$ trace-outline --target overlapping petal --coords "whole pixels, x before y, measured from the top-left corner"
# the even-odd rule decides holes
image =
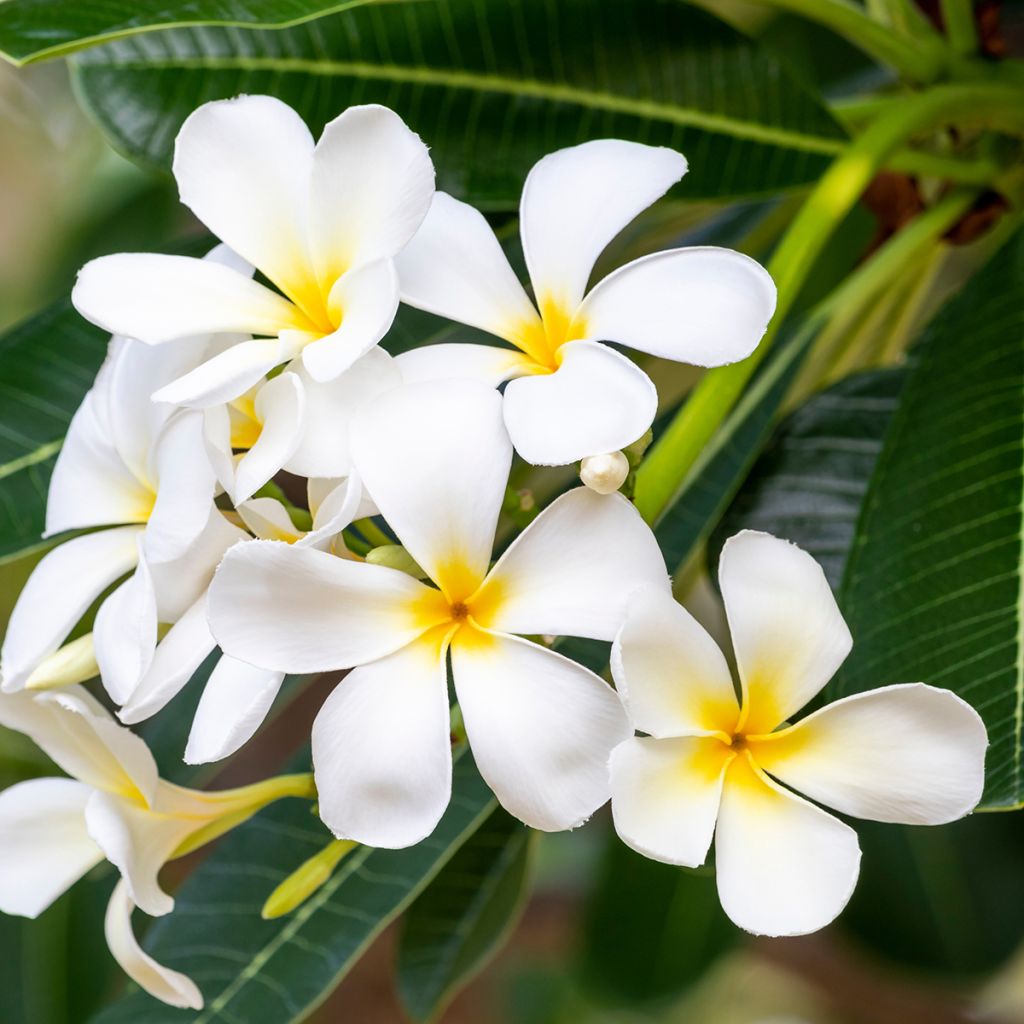
[[[452,379],[478,380],[493,387],[522,374],[531,372],[533,365],[530,359],[517,350],[490,345],[461,343],[441,343],[421,346],[400,354],[395,360],[406,383]]]

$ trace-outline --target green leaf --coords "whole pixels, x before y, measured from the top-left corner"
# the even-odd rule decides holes
[[[321,848],[331,838],[306,802],[288,800],[272,807],[238,829],[203,862],[177,892],[174,912],[155,922],[143,944],[157,960],[194,978],[207,1002],[202,1012],[183,1011],[162,1005],[137,989],[91,1019],[94,1024],[201,1024],[273,1021],[278,1024],[300,1021],[327,996],[375,938],[415,898],[495,809],[494,797],[477,773],[466,747],[455,755],[452,802],[432,836],[416,846],[402,850],[358,848],[343,861],[330,880],[293,914],[269,922],[261,919],[260,910],[266,897],[296,866]]]
[[[990,734],[983,808],[1012,808],[1024,804],[1024,770],[1021,747],[1024,724],[1024,644],[1022,640],[1022,497],[1024,493],[1024,310],[1024,231],[1019,231],[929,325],[922,340],[865,501],[844,581],[842,604],[855,640],[853,652],[829,691],[833,698],[882,685],[920,680],[956,692],[981,712]]]
[[[734,945],[739,933],[722,911],[712,872],[696,872],[649,860],[624,845],[610,833],[599,874],[586,908],[580,980],[590,996],[608,1003],[631,1006],[665,999],[680,994],[701,978],[723,953]]]
[[[485,5],[473,0],[368,5],[276,33],[206,28],[129,38],[83,53],[75,61],[79,92],[116,147],[138,160],[168,166],[175,134],[186,116],[202,102],[244,93],[271,93],[295,107],[315,132],[350,104],[379,102],[394,107],[431,146],[440,188],[490,207],[507,207],[517,202],[527,170],[546,152],[594,138],[617,137],[678,148],[690,158],[690,170],[679,191],[688,198],[767,193],[813,181],[843,144],[844,132],[818,100],[795,82],[775,58],[711,15],[673,0],[633,0],[629,3],[600,3],[593,0],[531,0]]]
[[[102,4],[82,3],[77,0],[5,0],[0,6],[0,55],[17,65],[60,56],[102,42],[168,27],[213,24],[229,26],[284,27],[329,13],[344,10],[373,0],[347,0],[332,3],[322,0],[180,0],[154,5],[121,0],[108,0]]]
[[[407,912],[399,945],[397,969],[398,990],[405,1009],[417,1021],[434,1020],[460,988],[483,967],[512,929],[524,905],[536,834],[499,807],[471,838],[467,840]]]
[[[49,476],[71,417],[89,388],[106,352],[108,334],[84,321],[67,300],[50,308],[0,338],[0,399],[3,411],[0,420],[0,560],[8,559],[41,543]]]

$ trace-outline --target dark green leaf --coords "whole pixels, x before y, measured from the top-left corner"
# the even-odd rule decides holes
[[[768,193],[814,180],[843,142],[843,131],[816,99],[791,79],[776,59],[712,16],[672,0],[633,0],[629,3],[599,3],[594,0],[528,0],[490,5],[470,0],[370,5],[275,33],[210,28],[166,32],[122,40],[86,52],[76,59],[79,91],[116,146],[134,158],[167,166],[176,132],[186,116],[202,102],[243,93],[270,93],[295,106],[315,132],[351,103],[379,102],[394,107],[431,146],[441,188],[484,205],[506,207],[517,202],[526,172],[545,152],[593,138],[618,137],[678,148],[689,157],[691,169],[679,192],[689,198]]]
[[[399,994],[406,1009],[416,1021],[433,1020],[462,986],[483,967],[514,925],[526,899],[530,860],[537,835],[499,807],[471,838],[467,840],[413,904],[406,915],[398,953],[397,976]]]
[[[203,991],[207,1006],[199,1013],[172,1009],[135,990],[92,1019],[94,1024],[213,1024],[288,1024],[302,1019],[330,993],[380,931],[410,904],[466,840],[495,809],[494,798],[477,773],[467,749],[456,755],[452,802],[433,835],[416,846],[403,850],[358,848],[343,861],[329,882],[291,915],[272,921],[261,920],[260,909],[268,894],[305,859],[322,848],[330,836],[304,801],[287,801],[274,806],[238,829],[193,873],[178,892],[173,913],[155,922],[144,945],[159,961],[192,977]]]
[[[864,505],[844,581],[842,604],[855,640],[854,651],[830,689],[832,698],[886,684],[919,680],[952,690],[973,704],[984,717],[990,735],[984,807],[1014,807],[1024,803],[1024,770],[1021,746],[1024,723],[1024,674],[1022,670],[1022,495],[1024,491],[1024,321],[1024,232],[1018,232],[933,320],[918,347],[918,362],[911,370]]]

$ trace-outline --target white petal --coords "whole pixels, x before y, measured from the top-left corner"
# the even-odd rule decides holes
[[[731,734],[737,720],[739,709],[729,667],[719,647],[692,615],[663,588],[645,587],[634,592],[628,600],[625,619],[612,647],[611,666],[617,688],[638,729],[657,737],[680,736],[718,730]]]
[[[654,586],[667,595],[669,588],[668,574],[654,535],[631,503],[619,494],[601,495],[581,486],[562,495],[540,514],[511,545],[492,570],[480,595],[494,610],[478,620],[483,627],[511,633],[568,635],[613,640],[625,616],[626,602],[632,592],[640,586]]]
[[[157,645],[158,612],[155,590],[145,557],[140,557],[135,573],[123,583],[103,602],[97,613],[93,630],[96,658],[104,688],[116,704],[123,704],[128,700],[149,668]]]
[[[619,745],[612,753],[609,766],[613,817],[617,833],[628,846],[648,857],[664,862],[693,868],[703,864],[713,837],[725,772],[732,755],[730,749],[717,739],[697,737],[667,739],[632,738]]]
[[[361,482],[355,475],[351,475],[335,488],[318,504],[313,517],[312,530],[296,542],[301,546],[315,546],[322,547],[326,550],[330,542],[346,527],[360,516],[360,507],[363,503]]]
[[[266,717],[283,683],[284,673],[259,669],[227,656],[222,656],[209,678],[196,711],[184,756],[187,764],[201,764],[222,759],[237,751],[255,733]]]
[[[505,809],[535,829],[555,831],[579,826],[610,797],[607,762],[612,750],[632,733],[618,695],[595,674],[554,652],[520,638],[464,629],[452,641],[452,676],[476,766]]]
[[[583,297],[594,262],[610,241],[643,210],[653,203],[687,172],[686,158],[673,150],[614,139],[602,139],[563,149],[545,156],[532,168],[525,182],[520,207],[520,218],[523,247],[534,290],[542,307],[547,299],[573,311]]]
[[[852,639],[821,568],[812,557],[794,544],[755,531],[743,531],[725,542],[719,566],[719,578],[744,695],[744,731],[748,734],[767,733],[800,709],[824,687],[850,651]]]
[[[449,594],[470,587],[468,596],[488,571],[496,525],[510,469],[512,451],[501,417],[501,397],[492,389],[471,381],[447,381],[407,385],[391,390],[361,412],[354,423],[351,437],[353,461],[364,486],[415,561]]]
[[[755,934],[774,936],[805,934],[820,929],[837,917],[851,897],[859,873],[860,851],[856,833],[842,822],[753,770],[747,757],[739,756],[730,765],[722,795],[716,832],[716,874],[720,899],[726,914],[740,927]]]
[[[182,556],[200,535],[210,519],[216,482],[215,474],[207,456],[203,428],[203,414],[198,410],[182,410],[171,418],[155,442],[152,459],[157,488],[157,497],[145,531],[145,544],[147,555],[153,562],[165,562]]]
[[[397,311],[399,302],[398,280],[392,260],[381,260],[350,271],[337,280],[327,301],[335,316],[342,318],[339,326],[334,332],[307,345],[302,352],[303,366],[316,381],[332,381],[374,347],[390,329]]]
[[[217,236],[289,294],[299,292],[310,275],[306,231],[314,142],[304,122],[289,106],[270,96],[241,96],[235,99],[205,103],[187,118],[177,136],[172,169],[184,204]]]
[[[89,786],[149,802],[154,798],[158,780],[156,764],[144,741],[116,723],[98,703],[79,687],[69,687],[60,691],[32,697],[27,694],[13,694],[0,698],[0,724],[26,734],[66,773]]]
[[[647,375],[626,357],[603,345],[587,341],[575,341],[562,346],[562,365],[552,374],[523,377],[512,381],[506,386],[504,412],[505,422],[516,450],[527,462],[536,465],[565,465],[588,456],[621,449],[641,437],[651,425],[657,410],[657,391]]]
[[[126,724],[134,724],[150,717],[162,709],[188,682],[195,672],[216,646],[206,620],[206,594],[194,603],[171,628],[157,646],[149,667],[128,700],[119,711],[119,718]]]
[[[254,541],[238,545],[228,552],[211,585],[209,596],[209,621],[213,635],[226,653],[250,664],[282,672],[316,672],[348,667],[372,661],[404,646],[435,623],[419,614],[416,606],[435,593],[418,581],[397,570],[344,560],[315,549],[268,541]]]
[[[67,530],[117,524],[145,522],[152,508],[153,493],[131,470],[114,445],[114,429],[110,421],[107,388],[97,383],[88,393],[72,419],[51,476],[47,500],[45,537]]]
[[[326,700],[313,725],[312,750],[321,817],[335,835],[376,847],[400,848],[416,844],[432,832],[448,804],[451,792],[451,756],[444,648],[436,631],[376,662],[356,669],[345,677]]]
[[[234,333],[276,336],[284,329],[305,327],[307,322],[290,302],[270,289],[223,265],[190,257],[142,253],[127,253],[101,257],[86,264],[79,272],[71,299],[83,317],[111,332],[154,344],[205,334]]]
[[[325,291],[347,270],[381,259],[393,257],[411,238],[426,216],[434,190],[434,169],[425,145],[391,109],[376,104],[350,107],[326,126],[315,148],[311,182],[310,242],[319,279]]]
[[[382,349],[373,348],[332,381],[325,383],[316,382],[299,363],[295,364],[293,373],[302,381],[306,398],[304,429],[298,445],[284,466],[290,473],[306,477],[345,477],[351,472],[349,436],[352,419],[361,407],[403,381],[396,360]]]
[[[262,425],[257,441],[241,458],[235,468],[234,485],[229,493],[234,504],[247,500],[286,464],[299,444],[304,428],[306,398],[303,386],[296,374],[282,373],[259,388],[255,401],[255,413]]]
[[[233,345],[156,391],[152,397],[154,402],[190,407],[203,408],[230,401],[240,396],[260,382],[269,371],[293,355],[290,348],[277,339],[265,340],[245,340]]]
[[[302,539],[304,535],[300,529],[296,527],[287,510],[278,500],[268,497],[252,498],[238,505],[237,512],[250,531],[259,539],[282,541],[289,543],[295,543]]]
[[[126,884],[123,880],[114,888],[105,917],[105,936],[112,955],[124,972],[139,986],[155,998],[171,1006],[200,1010],[203,1005],[202,995],[197,986],[186,976],[161,965],[146,954],[135,939],[131,924],[131,914],[134,907]]]
[[[625,265],[597,284],[577,311],[575,322],[584,337],[614,342],[657,356],[701,366],[718,366],[744,359],[756,348],[775,310],[776,290],[770,275],[755,261],[735,251],[712,247],[691,247],[652,254]]]
[[[485,331],[515,343],[526,327],[540,327],[539,315],[513,271],[493,231],[482,214],[470,206],[438,191],[419,231],[396,259],[403,301],[415,307]]]
[[[405,383],[454,379],[469,379],[481,381],[493,387],[526,372],[533,363],[519,351],[490,345],[459,343],[427,344],[404,352],[395,358]]]
[[[17,783],[0,793],[0,912],[34,918],[104,858],[102,852],[89,837],[85,825],[85,805],[92,791],[89,787],[70,779],[46,778]]]
[[[811,798],[847,814],[871,820],[920,825],[940,824],[961,818],[975,808],[983,791],[985,751],[988,743],[984,722],[971,706],[951,692],[919,684],[905,684],[856,694],[824,707],[792,727],[750,745],[759,767]]]
[[[4,691],[18,690],[41,660],[56,651],[93,602],[111,583],[131,570],[137,562],[137,538],[143,529],[138,526],[126,526],[76,537],[57,546],[42,559],[33,571],[21,592],[11,615],[4,640],[0,665]]]

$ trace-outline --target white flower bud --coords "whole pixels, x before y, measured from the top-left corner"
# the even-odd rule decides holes
[[[630,467],[626,456],[620,451],[587,457],[582,460],[580,470],[580,478],[586,486],[600,494],[609,494],[618,490],[626,480]]]

